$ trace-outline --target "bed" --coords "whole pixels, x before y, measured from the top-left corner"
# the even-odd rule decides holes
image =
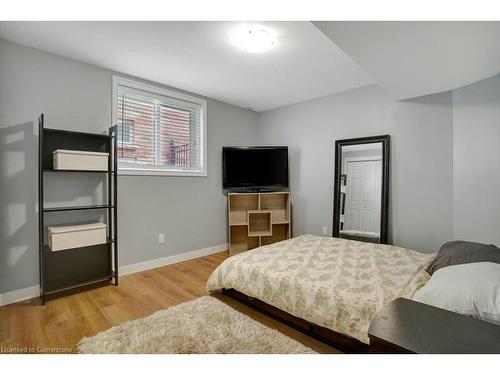
[[[394,246],[361,242],[337,238],[302,235],[294,238],[254,249],[227,259],[212,273],[207,283],[207,293],[224,292],[289,323],[296,327],[347,351],[368,351],[368,327],[376,312],[389,302],[399,297],[410,297],[431,278],[425,269],[435,256],[435,253],[423,253]]]

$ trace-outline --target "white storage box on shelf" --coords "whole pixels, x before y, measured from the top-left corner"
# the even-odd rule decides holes
[[[107,242],[106,236],[107,230],[107,225],[103,223],[92,223],[90,224],[86,224],[67,226],[60,226],[48,227],[48,246],[53,251],[57,251],[80,247],[102,244]]]
[[[57,149],[53,153],[53,170],[84,170],[107,171],[108,167],[109,153],[72,150]]]

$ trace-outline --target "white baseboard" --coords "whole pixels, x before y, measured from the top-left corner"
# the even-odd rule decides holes
[[[8,292],[0,294],[0,306],[6,305],[33,298],[40,296],[39,285],[33,286]]]
[[[213,246],[165,257],[132,264],[119,267],[119,275],[122,276],[139,272],[164,266],[194,259],[217,253],[228,249],[228,244],[221,244]],[[39,296],[39,285],[35,285],[33,286],[0,294],[0,306],[6,305],[37,297]]]
[[[122,266],[119,267],[119,275],[121,276],[143,271],[181,262],[190,260],[213,254],[223,251],[228,249],[228,243],[191,251],[170,256],[150,260],[133,264]]]

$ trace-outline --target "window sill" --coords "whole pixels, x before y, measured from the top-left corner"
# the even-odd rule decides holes
[[[132,169],[118,169],[118,176],[148,176],[183,177],[207,177],[207,171],[199,171],[177,170],[154,170]]]

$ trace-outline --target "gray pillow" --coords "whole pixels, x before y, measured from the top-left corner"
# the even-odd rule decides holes
[[[493,245],[488,245],[474,242],[458,241],[453,241],[443,244],[437,255],[427,268],[427,272],[431,275],[437,270],[448,266],[461,264],[481,262],[490,262],[500,264],[500,249]]]

